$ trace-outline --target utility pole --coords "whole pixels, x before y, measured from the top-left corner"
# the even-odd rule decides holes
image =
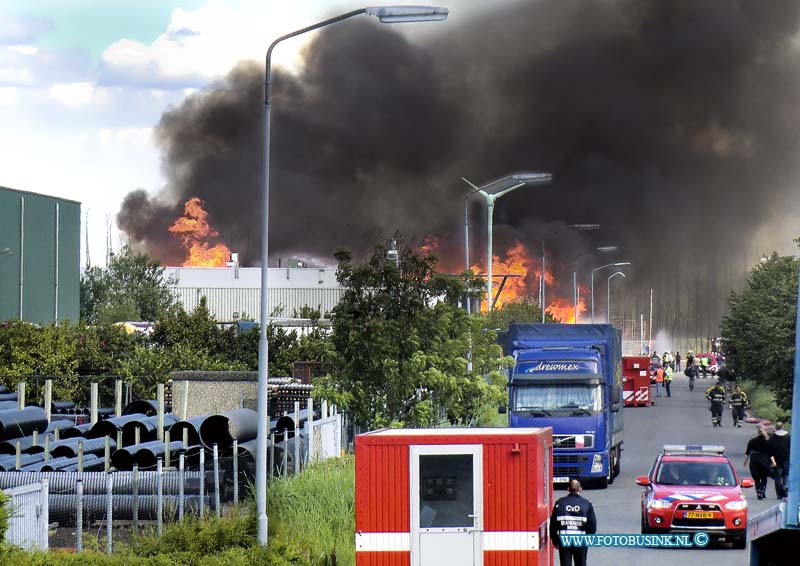
[[[653,350],[652,333],[653,306],[653,290],[651,287],[650,292],[650,307],[648,329],[648,345],[650,350]]]

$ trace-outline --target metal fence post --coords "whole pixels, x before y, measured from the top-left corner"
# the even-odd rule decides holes
[[[171,449],[170,451],[171,438],[170,431],[165,429],[164,434],[165,451],[164,458],[164,465],[168,470],[171,466]]]
[[[83,455],[84,449],[83,440],[79,440],[77,447],[77,456],[78,472],[81,476],[83,472]]]
[[[283,444],[284,444],[282,457],[281,472],[282,477],[286,476],[287,472],[288,460],[288,430],[284,428],[283,433]]]
[[[110,470],[110,457],[111,453],[110,446],[110,437],[106,434],[104,444],[104,469],[107,474]]]
[[[182,522],[184,517],[185,499],[185,465],[184,454],[180,452],[179,457],[178,471],[179,469],[179,488],[178,511],[178,519]]]
[[[214,480],[214,493],[215,491],[214,500],[215,510],[217,517],[221,517],[220,502],[220,493],[219,470],[218,447],[217,443],[213,443],[213,458]]]
[[[313,455],[314,453],[314,434],[313,436],[314,424],[313,399],[312,397],[308,397],[307,402],[307,410],[308,416],[305,427],[307,430],[307,454],[305,462],[307,464],[314,461]]]
[[[45,461],[49,460],[50,458],[50,438],[47,434],[45,437],[44,448],[44,457]]]
[[[21,410],[25,407],[25,394],[26,386],[25,382],[18,382],[18,409]]]
[[[107,538],[106,545],[108,554],[112,554],[113,550],[112,532],[113,522],[113,476],[110,472],[107,477],[107,502],[107,510],[106,508],[107,516],[107,530],[106,528]]]
[[[79,554],[82,550],[83,513],[83,487],[82,480],[78,479],[76,482],[76,551]]]
[[[15,470],[19,470],[21,466],[21,442],[20,440],[16,440],[16,447]]]
[[[165,401],[165,391],[163,382],[162,383],[157,384],[157,439],[163,441],[164,439],[164,423]]]
[[[93,426],[98,420],[98,385],[95,381],[90,384],[90,421]]]
[[[204,506],[205,484],[205,449],[201,448],[199,455],[200,459],[199,463],[200,471],[199,501],[199,516],[202,518],[204,514]]]
[[[157,535],[161,537],[163,530],[163,466],[161,458],[158,458],[157,463]]]
[[[122,431],[120,428],[117,432],[116,445],[115,450],[119,450],[123,448],[123,440]]]
[[[273,476],[275,469],[275,433],[270,434],[269,457],[269,466],[268,477]]]
[[[123,383],[121,379],[116,379],[115,384],[115,416],[121,416],[122,410],[122,385]]]
[[[238,440],[234,438],[233,443],[233,458],[232,462],[233,484],[233,501],[234,505],[238,505],[239,500],[238,485],[239,480],[238,475]]]
[[[132,475],[132,522],[134,535],[138,535],[138,522],[139,500],[138,494],[139,488],[139,471],[138,464],[134,464]]]
[[[48,423],[51,421],[52,411],[52,380],[48,378],[45,382],[44,405],[45,410],[46,414],[46,418]]]
[[[293,475],[297,475],[300,471],[300,438],[299,417],[300,405],[299,401],[294,401],[294,458]]]

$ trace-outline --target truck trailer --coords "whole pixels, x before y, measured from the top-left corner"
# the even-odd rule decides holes
[[[505,353],[514,357],[514,363],[509,372],[509,400],[508,411],[510,427],[553,427],[553,483],[565,483],[574,478],[601,488],[607,487],[619,473],[623,440],[621,348],[621,334],[611,324],[512,324],[502,341]]]

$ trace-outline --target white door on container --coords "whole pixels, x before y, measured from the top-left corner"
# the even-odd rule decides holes
[[[482,566],[483,494],[483,473],[482,458],[483,450],[481,445],[411,445],[410,457],[411,566],[443,566],[448,564],[463,566]]]

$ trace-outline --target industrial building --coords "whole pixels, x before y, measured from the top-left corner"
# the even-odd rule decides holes
[[[43,324],[67,320],[76,322],[79,316],[80,259],[80,202],[0,187],[0,321],[14,319]]]
[[[261,268],[240,268],[234,259],[229,267],[166,267],[164,277],[172,280],[177,297],[187,311],[191,311],[199,304],[202,297],[206,298],[208,310],[217,321],[228,322],[243,320],[260,320],[260,288]],[[323,318],[337,305],[345,290],[336,279],[336,268],[287,267],[283,268],[268,268],[268,302],[270,316],[282,318],[296,318],[303,307],[318,308]]]

